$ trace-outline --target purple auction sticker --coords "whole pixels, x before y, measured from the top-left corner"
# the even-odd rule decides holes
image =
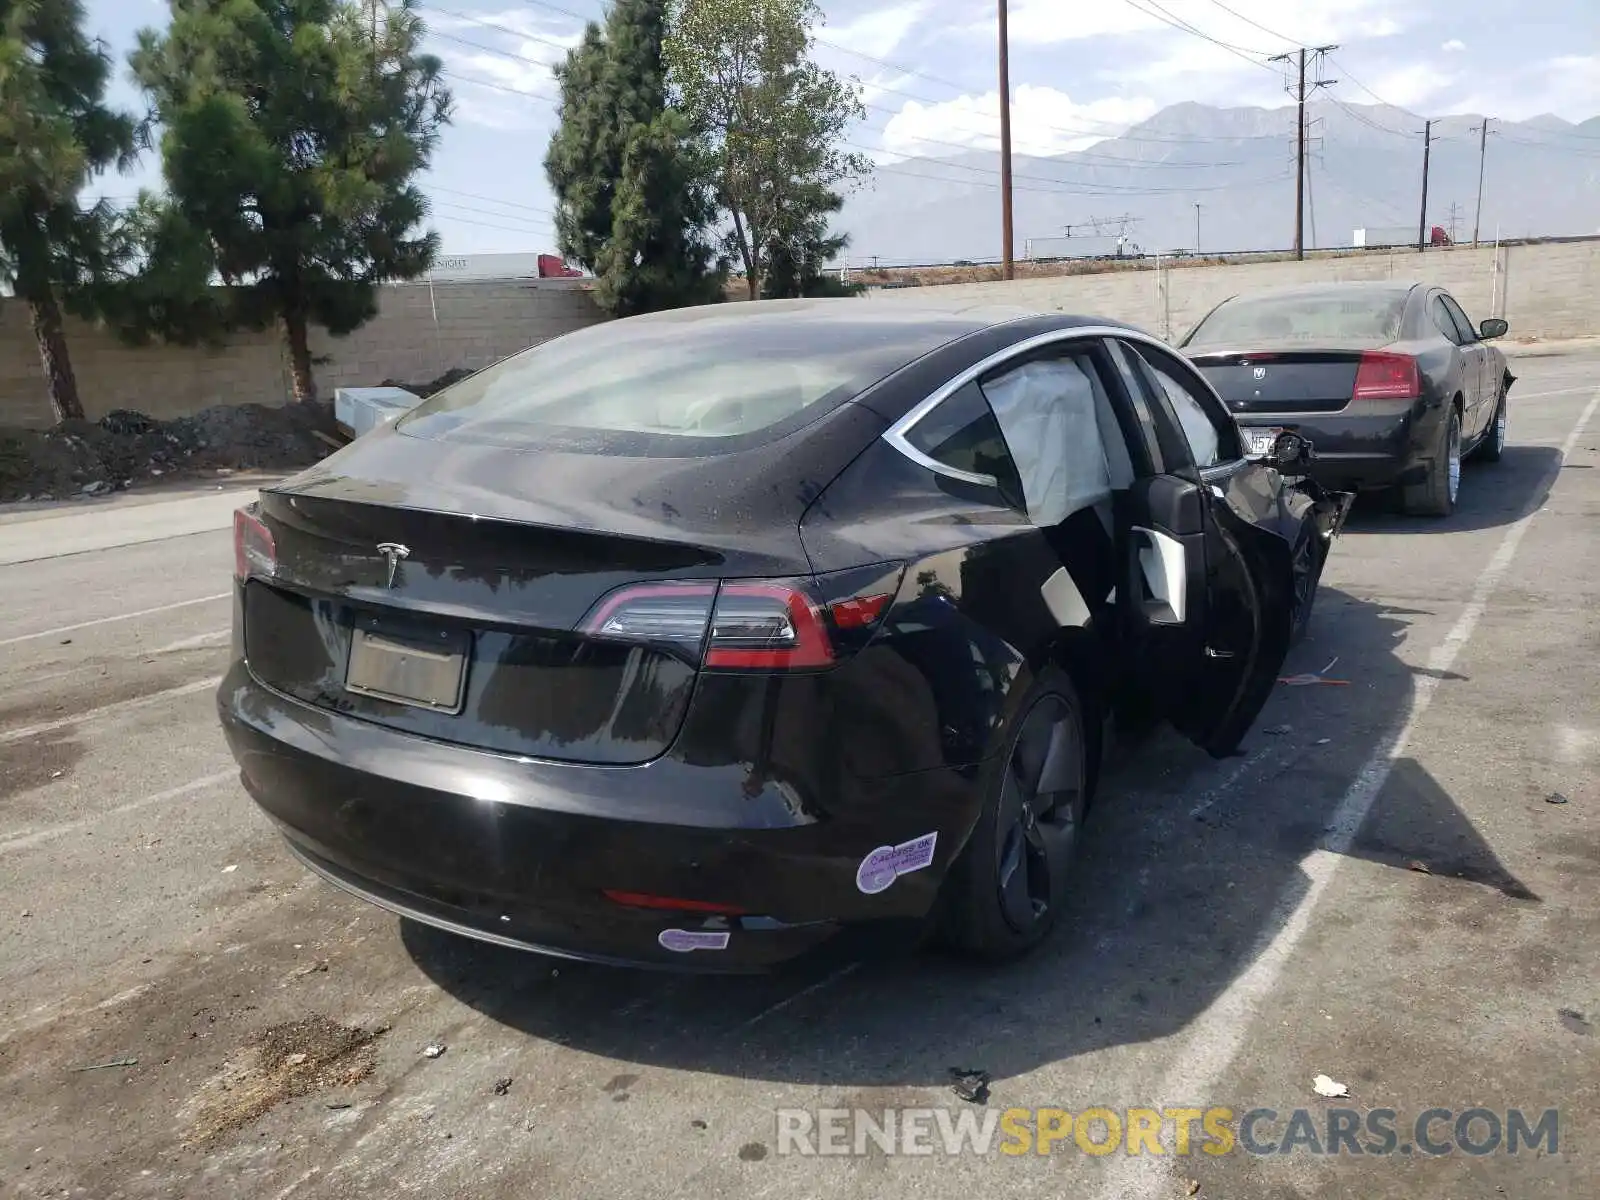
[[[724,950],[729,946],[730,934],[726,931],[690,931],[678,929],[668,929],[661,932],[658,937],[659,944],[666,949],[677,952],[686,952],[699,949],[714,950]]]
[[[865,894],[877,894],[887,889],[898,876],[928,867],[933,862],[937,833],[931,832],[898,845],[878,847],[865,857],[858,868],[856,879],[858,889]]]

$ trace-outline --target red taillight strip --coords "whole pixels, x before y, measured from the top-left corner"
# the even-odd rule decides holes
[[[269,570],[275,566],[276,552],[275,541],[270,531],[263,522],[245,508],[235,509],[233,526],[236,580],[244,581],[254,573],[250,550],[252,538],[256,543],[258,551],[264,558]]]
[[[835,661],[834,650],[819,611],[809,598],[795,588],[775,583],[730,582],[723,585],[719,598],[719,605],[722,596],[761,596],[784,602],[796,636],[795,645],[785,647],[717,647],[714,611],[712,619],[713,628],[704,659],[706,668],[779,669],[829,666]]]

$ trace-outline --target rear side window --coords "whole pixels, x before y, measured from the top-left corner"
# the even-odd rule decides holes
[[[1456,344],[1462,344],[1467,340],[1453,319],[1441,295],[1435,295],[1429,303],[1429,313],[1433,323],[1444,337]]]
[[[1406,301],[1405,292],[1358,292],[1345,294],[1249,297],[1227,300],[1200,323],[1184,342],[1185,348],[1212,345],[1292,341],[1368,341],[1379,345],[1399,339]]]
[[[995,415],[977,384],[971,381],[952,394],[905,432],[905,439],[916,450],[946,467],[966,474],[991,477],[998,482],[1001,493],[1009,503],[1017,504],[1022,494],[1018,471]]]
[[[1459,304],[1449,294],[1441,294],[1441,298],[1447,311],[1460,332],[1462,344],[1469,344],[1479,340],[1479,336],[1473,324]]]

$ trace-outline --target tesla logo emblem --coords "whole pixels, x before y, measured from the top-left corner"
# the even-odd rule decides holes
[[[407,546],[397,543],[386,542],[378,544],[377,550],[384,558],[387,564],[386,587],[392,589],[395,583],[400,563],[408,557],[410,552]]]
[[[1264,379],[1266,375],[1266,368],[1261,366],[1257,366],[1253,368],[1253,377],[1256,381],[1260,381]]]

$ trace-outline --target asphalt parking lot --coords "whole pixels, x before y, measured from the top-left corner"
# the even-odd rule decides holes
[[[1515,359],[1509,449],[1499,466],[1467,466],[1460,511],[1442,524],[1359,506],[1328,567],[1311,632],[1285,673],[1324,672],[1325,684],[1280,687],[1239,757],[1215,763],[1166,734],[1117,758],[1103,787],[1068,923],[1025,963],[989,971],[928,954],[824,965],[761,980],[684,978],[553,963],[407,925],[307,877],[242,794],[214,716],[213,687],[226,662],[232,485],[0,515],[0,1195],[116,1197],[573,1197],[1043,1196],[1093,1199],[1600,1196],[1600,383],[1600,350]],[[1066,1139],[1048,1155],[781,1154],[776,1109],[975,1109],[948,1086],[952,1066],[990,1074],[987,1107],[1273,1109],[1283,1124],[1295,1109],[1396,1109],[1402,1145],[1425,1109],[1559,1112],[1558,1149],[1324,1154],[1088,1154]],[[1348,1100],[1316,1095],[1319,1073],[1348,1086]]]

